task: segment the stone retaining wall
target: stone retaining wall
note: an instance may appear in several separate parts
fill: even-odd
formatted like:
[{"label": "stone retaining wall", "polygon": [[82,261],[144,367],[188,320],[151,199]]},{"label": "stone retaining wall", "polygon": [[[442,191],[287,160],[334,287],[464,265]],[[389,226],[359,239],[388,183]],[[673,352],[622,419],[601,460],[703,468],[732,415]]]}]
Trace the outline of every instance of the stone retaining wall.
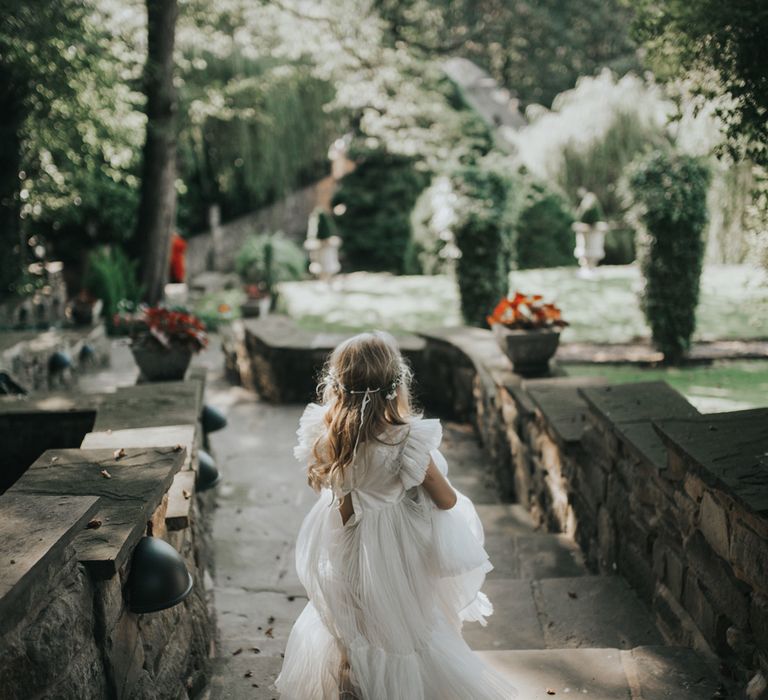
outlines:
[{"label": "stone retaining wall", "polygon": [[[188,699],[202,696],[208,683],[215,624],[210,611],[211,520],[214,491],[195,492],[196,453],[204,439],[200,422],[204,375],[193,370],[188,381],[120,388],[115,395],[40,395],[33,398],[0,400],[0,422],[19,411],[95,412],[95,422],[79,449],[48,449],[0,498],[0,518],[16,503],[17,518],[25,515],[18,505],[52,498],[52,502],[92,499],[93,503],[61,536],[53,534],[43,548],[32,546],[32,534],[11,532],[11,542],[0,542],[1,556],[13,556],[11,570],[0,570],[0,700],[27,698],[94,700]],[[191,593],[181,604],[159,612],[138,615],[129,609],[127,588],[133,548],[145,532],[147,521],[151,521],[153,535],[165,539],[181,554],[194,581]],[[26,522],[34,529],[37,520],[33,505]],[[102,522],[96,530],[84,527],[90,517]],[[125,446],[125,456],[113,455],[115,447]],[[98,477],[102,468],[112,475],[109,480]],[[40,540],[48,536],[47,528],[40,531]],[[13,549],[13,539],[22,544]]]},{"label": "stone retaining wall", "polygon": [[494,464],[504,495],[524,503],[542,528],[575,536],[592,571],[622,574],[655,613],[657,624],[670,642],[718,655],[744,685],[752,678],[768,677],[768,494],[768,409],[703,416],[664,381],[610,386],[598,379],[582,380],[566,376],[526,381],[514,375],[489,333],[473,330],[470,335],[456,330],[425,335],[426,397],[440,397],[429,406],[440,414],[472,420]]}]

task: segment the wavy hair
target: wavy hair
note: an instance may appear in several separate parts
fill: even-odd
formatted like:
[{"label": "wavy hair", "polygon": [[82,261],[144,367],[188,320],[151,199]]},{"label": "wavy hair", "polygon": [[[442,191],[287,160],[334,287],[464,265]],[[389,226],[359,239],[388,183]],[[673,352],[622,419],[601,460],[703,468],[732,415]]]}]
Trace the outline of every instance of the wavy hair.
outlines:
[{"label": "wavy hair", "polygon": [[308,467],[308,483],[315,491],[327,486],[337,493],[341,490],[346,472],[355,458],[357,446],[374,440],[381,441],[380,436],[389,426],[404,425],[415,415],[411,394],[412,371],[402,356],[393,335],[377,331],[357,335],[341,343],[330,355],[318,391],[323,405],[327,407],[324,418],[326,431],[314,441],[312,452],[313,458]]}]

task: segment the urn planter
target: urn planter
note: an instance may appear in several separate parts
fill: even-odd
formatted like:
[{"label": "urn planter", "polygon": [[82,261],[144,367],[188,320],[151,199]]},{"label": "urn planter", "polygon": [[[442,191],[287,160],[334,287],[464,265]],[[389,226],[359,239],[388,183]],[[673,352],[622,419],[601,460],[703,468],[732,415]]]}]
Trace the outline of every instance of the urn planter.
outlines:
[{"label": "urn planter", "polygon": [[559,330],[550,328],[534,329],[511,329],[501,324],[494,324],[492,328],[499,345],[512,362],[514,371],[524,377],[540,377],[549,374],[549,361],[554,355],[558,347],[560,336]]},{"label": "urn planter", "polygon": [[183,380],[192,358],[192,351],[184,348],[173,348],[169,350],[164,348],[154,348],[141,345],[132,345],[131,350],[135,360],[144,378],[149,381],[178,381]]}]

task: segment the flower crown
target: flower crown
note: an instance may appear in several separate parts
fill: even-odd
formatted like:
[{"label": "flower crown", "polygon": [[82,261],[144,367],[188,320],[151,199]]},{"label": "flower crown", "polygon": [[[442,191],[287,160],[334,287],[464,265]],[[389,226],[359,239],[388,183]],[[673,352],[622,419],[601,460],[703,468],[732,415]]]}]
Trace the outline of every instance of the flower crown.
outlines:
[{"label": "flower crown", "polygon": [[387,391],[385,395],[385,399],[392,400],[396,398],[397,394],[397,390],[403,379],[403,373],[402,368],[390,385],[381,386],[374,388],[368,388],[360,390],[349,389],[338,379],[333,371],[329,371],[326,378],[327,382],[346,394],[353,395],[364,394],[367,396],[372,393]]}]

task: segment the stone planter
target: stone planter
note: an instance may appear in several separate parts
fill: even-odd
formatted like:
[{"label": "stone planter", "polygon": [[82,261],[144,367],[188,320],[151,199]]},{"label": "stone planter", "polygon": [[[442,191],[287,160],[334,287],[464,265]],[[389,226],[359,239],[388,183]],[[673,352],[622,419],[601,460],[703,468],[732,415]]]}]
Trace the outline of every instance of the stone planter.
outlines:
[{"label": "stone planter", "polygon": [[511,361],[515,372],[523,377],[537,377],[547,375],[549,371],[549,361],[556,351],[559,343],[560,334],[558,330],[552,329],[518,330],[510,329],[500,324],[494,324],[492,328],[498,343],[501,348]]},{"label": "stone planter", "polygon": [[150,348],[143,346],[132,345],[131,350],[135,360],[144,378],[149,381],[178,381],[183,380],[192,358],[192,351],[184,349],[175,348],[170,350]]},{"label": "stone planter", "polygon": [[576,236],[576,243],[574,254],[580,266],[580,275],[590,277],[599,263],[605,256],[604,241],[610,226],[605,222],[599,221],[593,225],[576,222],[571,226]]}]

